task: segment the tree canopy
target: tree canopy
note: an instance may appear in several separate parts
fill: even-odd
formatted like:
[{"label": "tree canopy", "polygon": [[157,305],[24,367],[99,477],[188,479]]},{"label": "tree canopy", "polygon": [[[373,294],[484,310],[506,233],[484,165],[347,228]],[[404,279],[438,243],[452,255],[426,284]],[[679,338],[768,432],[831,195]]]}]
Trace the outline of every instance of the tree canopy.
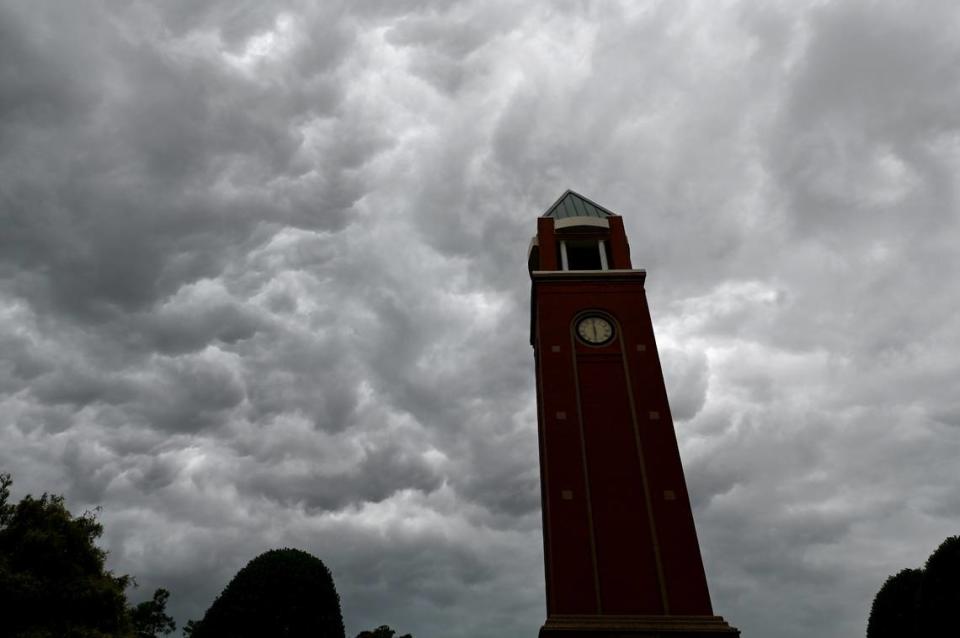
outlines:
[{"label": "tree canopy", "polygon": [[3,635],[22,638],[154,638],[159,633],[168,633],[174,629],[173,621],[165,615],[166,590],[157,590],[152,601],[129,608],[124,590],[134,582],[127,574],[118,576],[105,569],[106,553],[94,544],[104,530],[92,512],[75,518],[66,508],[63,497],[45,493],[38,499],[28,495],[15,505],[8,503],[12,481],[9,474],[0,474],[0,601],[4,602]]},{"label": "tree canopy", "polygon": [[145,601],[133,607],[129,611],[131,621],[137,638],[154,638],[159,634],[168,634],[174,631],[176,626],[172,618],[165,613],[166,603],[170,595],[167,590],[160,588],[155,591],[151,600]]},{"label": "tree canopy", "polygon": [[905,569],[888,578],[875,597],[872,605],[867,628],[867,638],[904,638],[953,635],[956,631],[956,610],[960,608],[960,536],[953,536],[946,539],[930,556],[922,569]]},{"label": "tree canopy", "polygon": [[321,560],[302,550],[285,548],[268,551],[252,560],[238,572],[209,608],[201,621],[189,623],[187,630],[192,638],[259,638],[263,636],[325,638],[345,638],[339,598],[331,574]]}]

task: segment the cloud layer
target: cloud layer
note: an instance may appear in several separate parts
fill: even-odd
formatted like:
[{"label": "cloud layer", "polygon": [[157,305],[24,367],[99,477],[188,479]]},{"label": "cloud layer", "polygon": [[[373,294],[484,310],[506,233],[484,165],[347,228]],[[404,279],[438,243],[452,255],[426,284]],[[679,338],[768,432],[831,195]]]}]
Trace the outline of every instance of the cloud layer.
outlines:
[{"label": "cloud layer", "polygon": [[892,3],[524,3],[464,2],[241,3],[0,3],[0,469],[14,473],[16,493],[63,492],[74,512],[101,505],[112,569],[135,574],[145,591],[167,586],[178,621],[199,617],[237,569],[268,547],[297,546],[320,556],[333,570],[350,635],[385,622],[420,638],[533,635],[544,616],[536,431],[525,253],[538,214],[569,186],[624,215],[635,264],[648,270],[648,290],[715,607],[748,636],[862,636],[871,597],[888,574],[918,565],[960,522],[954,465],[960,455],[958,225],[960,17],[947,1],[907,9]]}]

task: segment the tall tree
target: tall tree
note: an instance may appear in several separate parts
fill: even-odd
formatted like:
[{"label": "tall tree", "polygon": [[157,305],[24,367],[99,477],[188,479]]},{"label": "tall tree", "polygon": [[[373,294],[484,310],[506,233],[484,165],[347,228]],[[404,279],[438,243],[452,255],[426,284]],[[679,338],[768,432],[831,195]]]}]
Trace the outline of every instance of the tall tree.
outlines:
[{"label": "tall tree", "polygon": [[156,638],[158,633],[170,633],[174,628],[173,620],[164,613],[169,593],[161,589],[155,593],[153,599],[130,608],[124,590],[134,581],[127,575],[117,576],[105,569],[106,552],[96,546],[96,541],[102,534],[103,528],[91,511],[75,518],[65,507],[63,497],[44,493],[38,500],[27,494],[17,505],[9,503],[11,480],[10,474],[0,474],[0,601],[3,607],[0,629],[3,636],[18,638]]},{"label": "tall tree", "polygon": [[279,638],[309,636],[313,638],[345,638],[339,598],[330,573],[321,560],[304,551],[288,548],[269,551],[255,558],[239,571],[213,603],[199,623],[190,623],[186,629],[192,638],[257,638],[268,636]]},{"label": "tall tree", "polygon": [[116,576],[104,569],[106,553],[94,544],[104,530],[91,512],[75,518],[65,507],[63,496],[43,494],[38,500],[28,495],[16,505],[8,504],[11,475],[3,473],[0,477],[0,598],[5,604],[4,629],[14,636],[122,636],[130,632],[124,591],[130,580],[128,576]]}]

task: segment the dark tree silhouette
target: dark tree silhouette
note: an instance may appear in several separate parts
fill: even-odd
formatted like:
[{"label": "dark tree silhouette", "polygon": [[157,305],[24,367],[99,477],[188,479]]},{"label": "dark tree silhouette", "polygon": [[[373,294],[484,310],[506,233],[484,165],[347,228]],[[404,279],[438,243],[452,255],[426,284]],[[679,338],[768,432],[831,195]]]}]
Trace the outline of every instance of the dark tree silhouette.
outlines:
[{"label": "dark tree silhouette", "polygon": [[[372,630],[360,632],[355,638],[394,638],[396,631],[386,625],[382,625]],[[411,634],[405,634],[397,638],[412,638]]]},{"label": "dark tree silhouette", "polygon": [[938,636],[957,635],[958,631],[957,615],[960,610],[960,535],[947,538],[930,556],[924,566],[921,586],[920,609],[920,618],[921,636]]},{"label": "dark tree silhouette", "polygon": [[304,551],[293,549],[270,550],[255,558],[239,571],[209,608],[201,621],[189,623],[185,631],[192,638],[260,638],[266,636],[276,637],[345,638],[339,599],[331,574],[321,560]]},{"label": "dark tree silhouette", "polygon": [[905,569],[887,579],[873,601],[867,628],[867,638],[885,638],[889,637],[906,638],[955,635],[957,631],[956,613],[960,606],[960,536],[947,538],[930,556],[923,569]]},{"label": "dark tree silhouette", "polygon": [[175,630],[173,620],[164,613],[169,592],[159,588],[151,600],[129,608],[124,591],[134,580],[127,575],[117,576],[104,569],[106,553],[94,544],[104,530],[92,512],[75,518],[66,508],[62,496],[43,494],[38,500],[27,494],[16,506],[9,503],[11,479],[9,473],[0,476],[0,636],[19,638],[154,638]]},{"label": "dark tree silhouette", "polygon": [[136,638],[156,638],[161,634],[165,635],[175,631],[176,625],[172,618],[166,614],[166,603],[170,595],[167,590],[160,588],[155,591],[152,599],[138,604],[129,610],[129,614]]},{"label": "dark tree silhouette", "polygon": [[916,634],[919,609],[921,581],[924,573],[919,569],[905,569],[894,575],[889,577],[876,595],[872,605],[867,628],[867,638],[907,638]]},{"label": "dark tree silhouette", "polygon": [[131,579],[127,576],[115,576],[104,568],[106,553],[94,544],[104,531],[92,513],[74,518],[65,507],[63,497],[44,493],[39,499],[27,496],[15,505],[8,504],[11,475],[3,473],[0,477],[0,600],[5,610],[2,618],[4,636],[127,636],[130,628],[124,591]]}]

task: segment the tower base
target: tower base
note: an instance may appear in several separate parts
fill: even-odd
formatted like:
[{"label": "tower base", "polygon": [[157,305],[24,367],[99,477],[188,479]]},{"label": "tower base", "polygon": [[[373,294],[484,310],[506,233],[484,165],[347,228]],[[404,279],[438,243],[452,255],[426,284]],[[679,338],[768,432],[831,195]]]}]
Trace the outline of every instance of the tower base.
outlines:
[{"label": "tower base", "polygon": [[548,618],[539,633],[539,638],[731,638],[737,638],[740,634],[739,630],[730,626],[721,616],[621,615],[555,615]]}]

